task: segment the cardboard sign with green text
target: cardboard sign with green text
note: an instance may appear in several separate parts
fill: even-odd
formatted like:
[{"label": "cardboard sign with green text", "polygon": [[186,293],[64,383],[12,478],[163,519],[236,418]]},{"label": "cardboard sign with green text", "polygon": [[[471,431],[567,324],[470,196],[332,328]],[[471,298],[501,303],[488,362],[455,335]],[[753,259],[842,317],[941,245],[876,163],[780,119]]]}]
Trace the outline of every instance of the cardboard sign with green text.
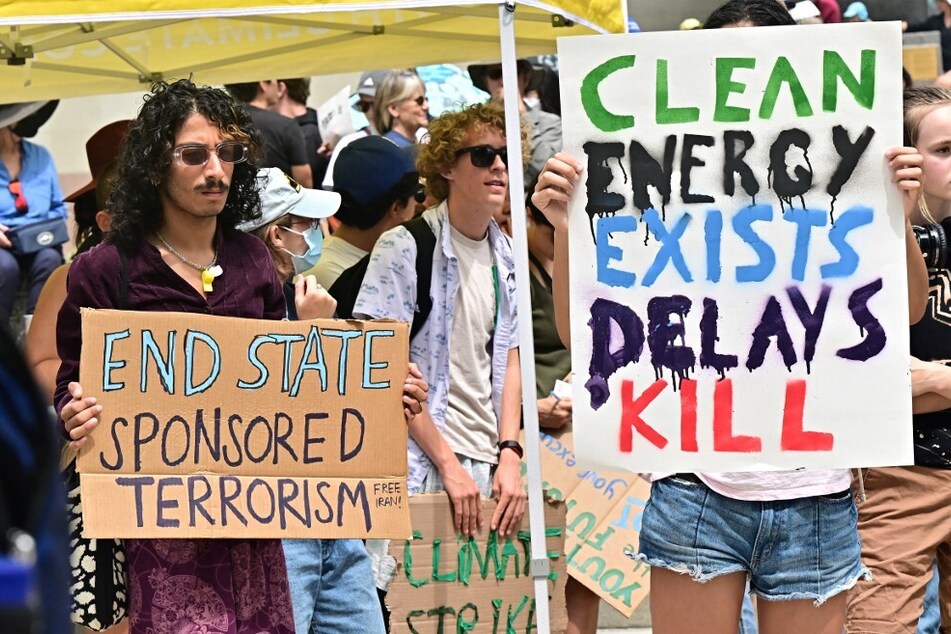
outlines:
[{"label": "cardboard sign with green text", "polygon": [[[397,573],[387,592],[387,604],[391,612],[390,624],[392,634],[433,634],[445,632],[462,632],[485,633],[537,631],[533,578],[529,574],[531,551],[528,515],[524,517],[521,528],[514,537],[501,539],[486,527],[496,507],[495,501],[489,500],[483,505],[483,516],[486,526],[481,535],[467,539],[457,536],[453,526],[451,506],[445,493],[416,495],[410,501],[413,531],[411,540],[390,542],[390,553],[398,562]],[[550,561],[549,588],[549,608],[551,632],[564,632],[567,626],[564,589],[566,574],[564,553],[565,505],[548,503],[545,508],[546,548]]]},{"label": "cardboard sign with green text", "polygon": [[407,430],[400,400],[407,367],[408,331],[405,323],[385,321],[267,321],[177,313],[157,313],[82,309],[84,344],[79,378],[87,396],[95,396],[103,408],[99,424],[76,463],[81,476],[85,534],[90,537],[152,538],[217,537],[272,538],[405,538],[410,532],[405,478]]},{"label": "cardboard sign with green text", "polygon": [[565,553],[568,574],[597,594],[606,602],[628,618],[649,593],[649,565],[633,560],[638,550],[641,515],[650,493],[650,484],[631,472],[589,470],[577,468],[571,431],[549,432],[542,430],[539,440],[542,484],[547,496],[554,500],[564,500],[566,509]]}]

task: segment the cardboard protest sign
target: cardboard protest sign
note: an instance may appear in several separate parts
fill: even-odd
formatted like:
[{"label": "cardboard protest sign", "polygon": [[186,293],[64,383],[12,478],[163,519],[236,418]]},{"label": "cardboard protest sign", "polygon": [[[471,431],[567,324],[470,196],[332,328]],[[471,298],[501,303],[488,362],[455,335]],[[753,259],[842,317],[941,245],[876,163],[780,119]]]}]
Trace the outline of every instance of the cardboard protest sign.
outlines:
[{"label": "cardboard protest sign", "polygon": [[87,395],[96,396],[103,409],[99,424],[78,459],[86,534],[92,537],[239,537],[404,538],[411,533],[405,482],[407,429],[402,411],[401,394],[407,366],[408,329],[405,323],[385,321],[267,321],[177,313],[157,313],[82,309],[83,348],[79,378]]},{"label": "cardboard protest sign", "polygon": [[[480,536],[463,539],[454,532],[451,507],[445,493],[412,496],[410,503],[413,530],[412,539],[391,541],[389,553],[398,561],[396,577],[389,587],[386,600],[391,613],[391,633],[428,634],[451,631],[480,633],[513,632],[530,632],[536,630],[534,588],[533,579],[530,575],[531,545],[527,512],[517,537],[501,539],[486,527]],[[545,508],[546,542],[550,562],[549,587],[549,611],[551,632],[563,632],[567,626],[564,591],[565,578],[564,537],[565,521],[564,506],[548,503]],[[483,516],[488,523],[497,505],[490,500],[483,505]]]},{"label": "cardboard protest sign", "polygon": [[322,140],[333,146],[343,137],[355,131],[350,114],[350,86],[348,85],[330,98],[316,109],[318,118],[318,126]]},{"label": "cardboard protest sign", "polygon": [[579,463],[653,472],[774,470],[908,464],[912,462],[907,290],[903,206],[884,157],[887,148],[901,145],[901,41],[897,23],[876,23],[559,38],[565,144],[585,168],[569,209],[574,420],[585,422],[584,433],[575,438]]},{"label": "cardboard protest sign", "polygon": [[912,45],[905,45],[902,50],[902,64],[908,71],[914,82],[932,82],[943,73],[942,52],[939,41],[932,44]]},{"label": "cardboard protest sign", "polygon": [[[600,472],[578,467],[573,448],[572,432],[560,431],[549,433],[543,430],[540,434],[542,488],[551,499],[565,501],[566,515],[565,553],[568,574],[597,594],[606,602],[628,618],[649,594],[649,565],[633,560],[638,550],[641,515],[650,493],[650,483],[627,471]],[[527,468],[523,461],[523,475]]]}]

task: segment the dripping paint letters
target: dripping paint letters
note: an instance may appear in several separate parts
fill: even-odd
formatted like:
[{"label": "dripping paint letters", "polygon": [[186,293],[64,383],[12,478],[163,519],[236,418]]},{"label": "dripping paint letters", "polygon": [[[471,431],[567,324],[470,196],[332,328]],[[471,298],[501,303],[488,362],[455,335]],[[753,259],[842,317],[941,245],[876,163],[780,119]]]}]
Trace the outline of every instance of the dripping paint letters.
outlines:
[{"label": "dripping paint letters", "polygon": [[575,437],[579,463],[640,471],[713,471],[872,466],[911,462],[904,222],[901,199],[891,182],[884,151],[901,144],[900,35],[896,24],[871,24],[643,34],[559,40],[566,148],[586,166],[570,208],[573,360],[575,420],[586,429]]}]

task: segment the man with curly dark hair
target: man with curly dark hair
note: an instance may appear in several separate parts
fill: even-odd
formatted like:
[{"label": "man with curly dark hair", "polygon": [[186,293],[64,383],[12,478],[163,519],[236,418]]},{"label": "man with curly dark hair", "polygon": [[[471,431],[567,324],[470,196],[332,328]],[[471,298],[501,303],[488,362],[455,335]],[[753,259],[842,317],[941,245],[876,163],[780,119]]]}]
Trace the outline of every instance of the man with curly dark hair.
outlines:
[{"label": "man with curly dark hair", "polygon": [[[478,104],[437,117],[429,126],[429,142],[420,146],[418,168],[430,194],[439,204],[422,214],[437,238],[432,260],[431,287],[432,311],[411,342],[410,358],[431,382],[428,406],[410,425],[408,488],[411,494],[446,490],[452,503],[456,531],[472,536],[483,527],[480,494],[498,499],[498,508],[487,524],[503,538],[516,534],[527,505],[519,464],[522,451],[519,442],[521,391],[514,286],[514,264],[510,244],[492,217],[508,195],[508,163],[503,112],[498,105]],[[417,242],[403,225],[384,233],[374,247],[353,313],[361,316],[412,321],[417,303],[416,256]],[[385,556],[385,549],[371,540],[367,545],[378,567],[377,586],[384,590],[393,572],[393,561]],[[527,129],[522,130],[522,142],[527,148]]]},{"label": "man with curly dark hair", "polygon": [[[57,343],[61,361],[55,398],[67,440],[80,452],[88,441],[88,433],[98,425],[101,406],[78,382],[82,343],[80,309],[84,307],[116,309],[189,312],[247,318],[282,319],[286,310],[280,281],[266,246],[259,239],[236,230],[237,223],[260,218],[261,200],[255,183],[260,144],[248,116],[225,91],[181,81],[155,84],[133,123],[120,155],[118,173],[107,207],[113,222],[104,242],[76,258],[69,271],[67,297],[57,319]],[[233,634],[294,634],[294,625],[283,555],[279,540],[213,539],[151,540],[125,539],[130,602],[128,609],[131,634],[165,631],[212,631]]]}]

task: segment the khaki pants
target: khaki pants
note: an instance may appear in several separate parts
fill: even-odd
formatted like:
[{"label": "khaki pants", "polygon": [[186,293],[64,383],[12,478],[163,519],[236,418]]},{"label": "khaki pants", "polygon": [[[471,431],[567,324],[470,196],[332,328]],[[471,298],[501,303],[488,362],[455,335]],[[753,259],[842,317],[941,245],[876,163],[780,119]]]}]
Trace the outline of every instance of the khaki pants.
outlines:
[{"label": "khaki pants", "polygon": [[940,578],[939,602],[943,630],[951,633],[951,470],[922,467],[871,468],[865,477],[866,502],[858,505],[859,517],[858,528],[862,543],[862,561],[874,573],[871,581],[861,581],[848,593],[848,617],[846,630],[850,633],[914,634],[921,614],[925,588],[931,577],[932,562],[937,559]]}]

